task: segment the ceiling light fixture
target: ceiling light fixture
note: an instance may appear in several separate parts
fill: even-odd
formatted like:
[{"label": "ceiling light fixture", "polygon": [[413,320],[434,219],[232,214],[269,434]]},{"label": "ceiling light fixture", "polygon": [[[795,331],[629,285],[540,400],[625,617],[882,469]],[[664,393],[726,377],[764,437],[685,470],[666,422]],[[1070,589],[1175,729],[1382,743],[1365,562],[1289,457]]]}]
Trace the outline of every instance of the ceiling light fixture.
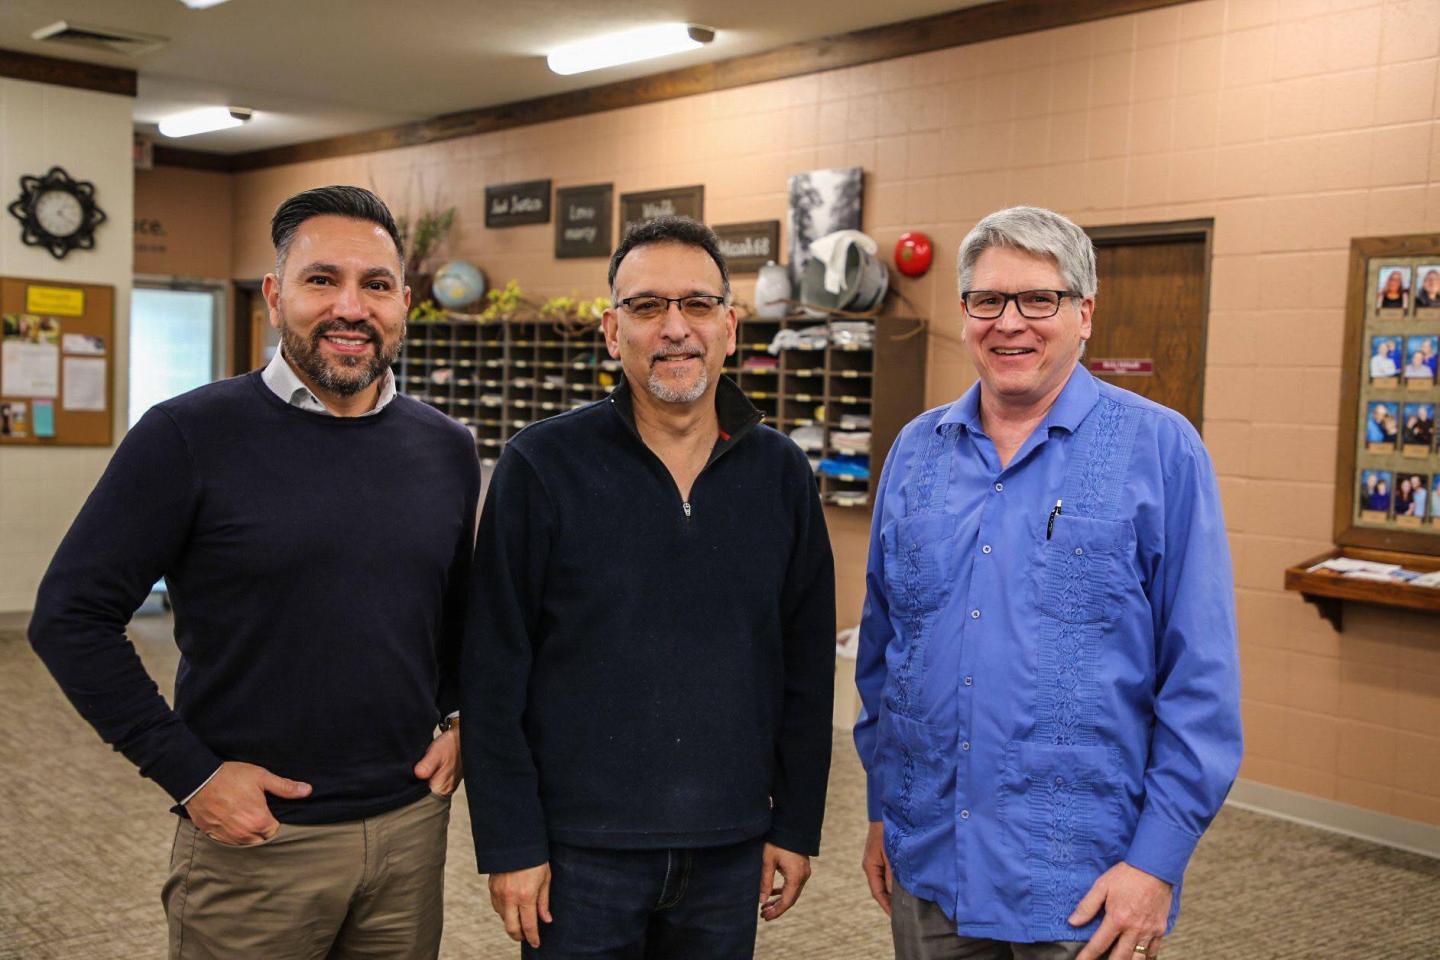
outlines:
[{"label": "ceiling light fixture", "polygon": [[191,9],[206,9],[227,2],[227,0],[180,0],[184,5]]},{"label": "ceiling light fixture", "polygon": [[239,126],[250,120],[253,114],[250,109],[233,107],[208,107],[171,115],[159,120],[159,132],[166,137],[177,138],[226,129]]},{"label": "ceiling light fixture", "polygon": [[663,23],[590,38],[559,47],[547,54],[548,67],[559,75],[570,75],[696,49],[714,40],[715,32],[712,28],[684,23]]}]

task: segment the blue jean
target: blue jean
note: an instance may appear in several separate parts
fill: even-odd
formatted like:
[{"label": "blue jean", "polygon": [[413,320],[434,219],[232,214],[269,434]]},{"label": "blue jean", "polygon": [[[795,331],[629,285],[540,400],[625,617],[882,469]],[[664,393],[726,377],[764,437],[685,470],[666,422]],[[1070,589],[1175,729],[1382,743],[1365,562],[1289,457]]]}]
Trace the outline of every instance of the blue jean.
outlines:
[{"label": "blue jean", "polygon": [[553,923],[541,925],[539,950],[522,943],[522,957],[538,960],[741,960],[753,957],[758,914],[763,839],[710,849],[608,850],[552,844],[550,905]]}]

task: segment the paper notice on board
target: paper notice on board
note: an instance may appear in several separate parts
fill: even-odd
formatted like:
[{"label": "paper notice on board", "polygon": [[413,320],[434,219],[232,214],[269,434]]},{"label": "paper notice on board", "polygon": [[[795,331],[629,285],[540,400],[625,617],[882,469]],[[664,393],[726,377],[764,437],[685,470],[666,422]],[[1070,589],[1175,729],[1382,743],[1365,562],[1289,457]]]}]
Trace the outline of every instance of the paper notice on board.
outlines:
[{"label": "paper notice on board", "polygon": [[59,347],[52,343],[32,343],[14,340],[7,340],[0,344],[0,394],[18,397],[55,398],[58,393],[59,361],[60,354]]},{"label": "paper notice on board", "polygon": [[106,361],[102,359],[79,357],[66,357],[64,361],[62,409],[68,411],[105,411]]}]

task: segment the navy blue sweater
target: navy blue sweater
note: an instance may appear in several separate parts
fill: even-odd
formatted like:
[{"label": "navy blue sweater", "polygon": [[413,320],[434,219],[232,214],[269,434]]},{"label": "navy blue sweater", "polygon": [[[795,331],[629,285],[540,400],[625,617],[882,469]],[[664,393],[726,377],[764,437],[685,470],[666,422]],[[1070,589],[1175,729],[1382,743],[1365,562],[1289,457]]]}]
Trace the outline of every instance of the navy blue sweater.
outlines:
[{"label": "navy blue sweater", "polygon": [[722,379],[717,404],[723,434],[685,503],[670,474],[636,431],[627,386],[596,404],[531,425],[510,440],[496,468],[481,518],[462,672],[465,775],[479,870],[486,873],[521,869],[547,861],[550,842],[610,849],[715,846],[762,836],[784,848],[809,855],[818,852],[830,757],[835,615],[833,559],[813,473],[805,456],[787,437],[758,423],[759,415],[734,385]]},{"label": "navy blue sweater", "polygon": [[[431,408],[401,395],[372,417],[340,418],[299,410],[274,396],[257,372],[206,386],[156,406],[129,432],[59,548],[40,587],[29,639],[76,708],[98,732],[178,801],[198,787],[223,760],[246,761],[315,787],[309,799],[268,801],[281,822],[322,823],[354,819],[393,809],[424,795],[427,785],[412,775],[440,716],[456,707],[455,675],[479,481],[474,444],[467,431]],[[180,657],[173,711],[165,702],[124,634],[128,619],[162,575],[169,585]]]}]

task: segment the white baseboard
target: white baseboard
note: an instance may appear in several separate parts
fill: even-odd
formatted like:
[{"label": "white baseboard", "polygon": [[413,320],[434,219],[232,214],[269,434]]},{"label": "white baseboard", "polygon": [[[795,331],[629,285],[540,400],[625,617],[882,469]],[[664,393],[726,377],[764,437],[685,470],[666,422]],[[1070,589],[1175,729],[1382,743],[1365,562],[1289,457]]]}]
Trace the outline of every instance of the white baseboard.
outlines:
[{"label": "white baseboard", "polygon": [[1256,782],[1242,779],[1236,782],[1230,793],[1227,804],[1246,810],[1435,858],[1440,859],[1440,827],[1373,811]]}]

